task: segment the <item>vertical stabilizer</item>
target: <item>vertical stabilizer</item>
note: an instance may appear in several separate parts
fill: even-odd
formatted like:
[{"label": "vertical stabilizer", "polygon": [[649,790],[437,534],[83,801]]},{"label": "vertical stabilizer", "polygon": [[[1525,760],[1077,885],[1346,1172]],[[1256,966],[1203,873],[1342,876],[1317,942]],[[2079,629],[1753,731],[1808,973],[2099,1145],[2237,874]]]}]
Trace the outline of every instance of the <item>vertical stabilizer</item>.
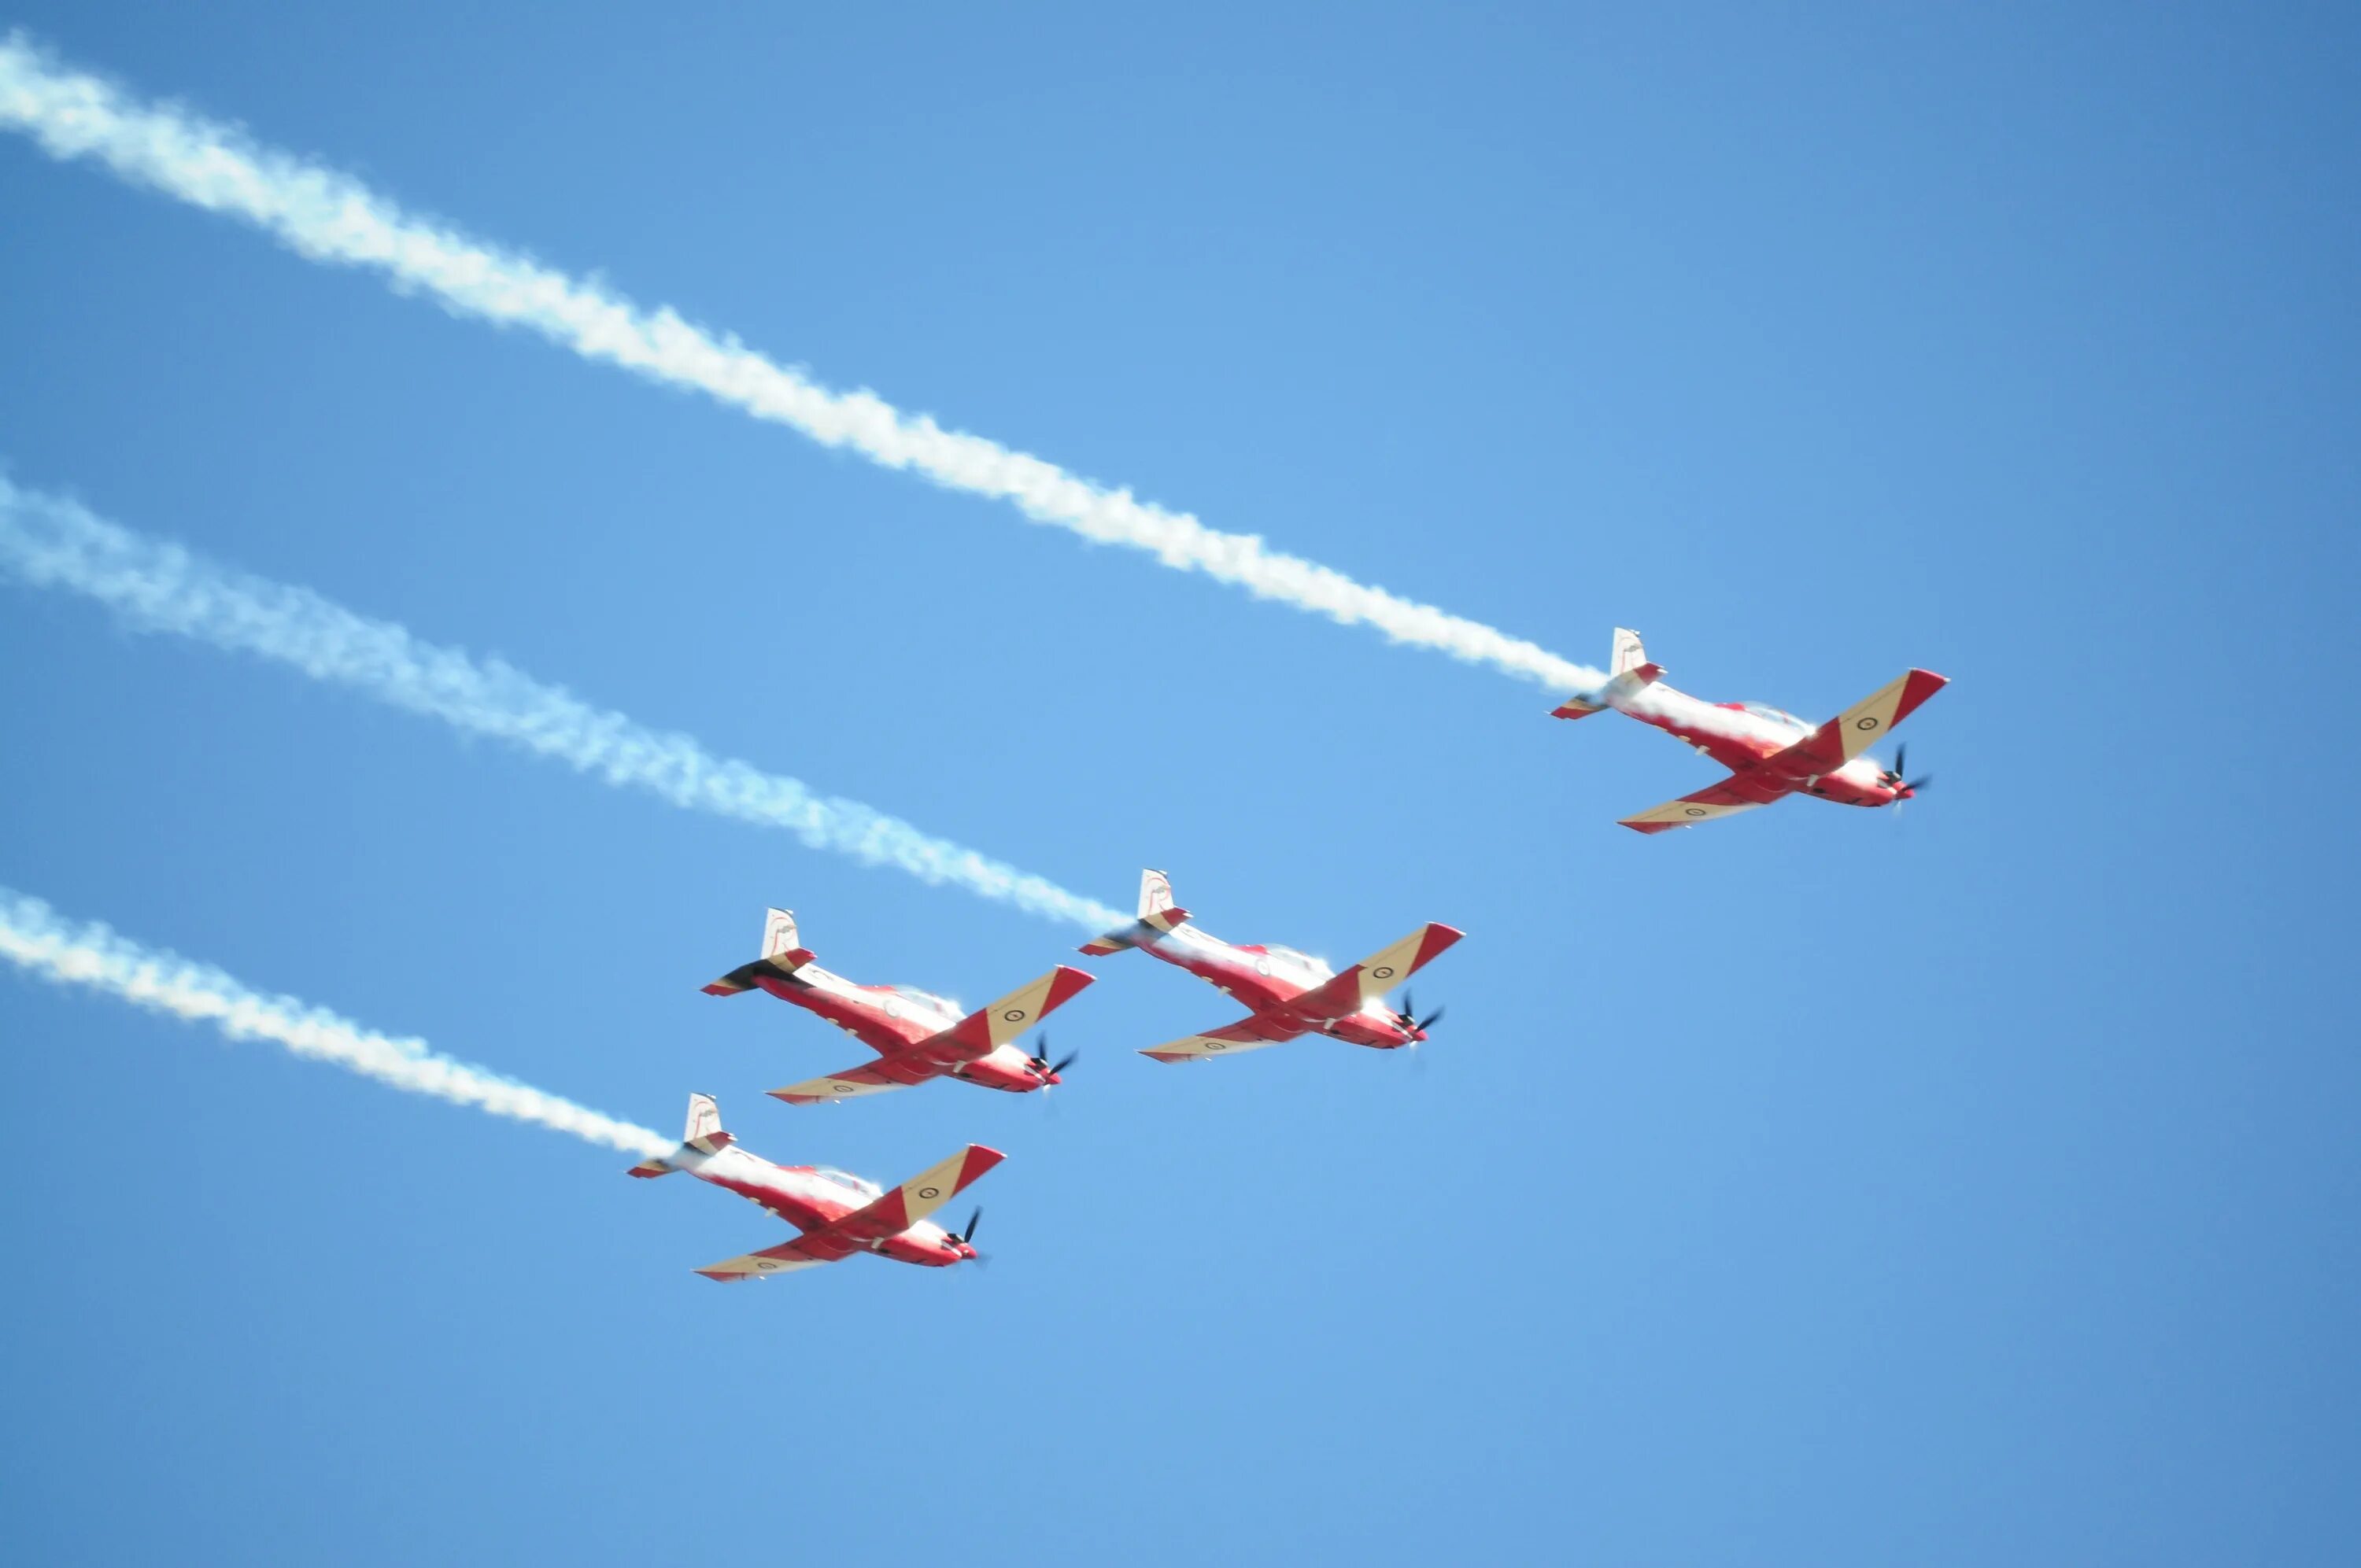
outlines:
[{"label": "vertical stabilizer", "polygon": [[761,956],[765,959],[778,959],[796,949],[800,944],[795,919],[792,911],[774,907],[767,911],[766,925]]},{"label": "vertical stabilizer", "polygon": [[709,1094],[695,1093],[690,1097],[683,1141],[685,1145],[709,1155],[730,1145],[734,1139],[722,1127],[717,1102]]},{"label": "vertical stabilizer", "polygon": [[815,955],[802,947],[793,912],[774,907],[768,909],[760,959],[741,966],[702,988],[707,994],[733,995],[752,989],[765,980],[782,980],[815,959]]},{"label": "vertical stabilizer", "polygon": [[1553,711],[1553,717],[1575,720],[1610,708],[1621,708],[1634,700],[1644,688],[1660,679],[1665,672],[1659,666],[1648,661],[1640,635],[1630,628],[1614,629],[1609,680],[1597,690],[1568,697]]},{"label": "vertical stabilizer", "polygon": [[1616,628],[1614,632],[1609,674],[1620,675],[1648,663],[1640,635],[1631,629]]},{"label": "vertical stabilizer", "polygon": [[683,1168],[677,1161],[691,1153],[714,1155],[734,1143],[733,1135],[723,1130],[716,1101],[709,1094],[693,1093],[689,1100],[682,1147],[670,1156],[654,1156],[630,1168],[626,1174],[639,1178],[658,1178]]},{"label": "vertical stabilizer", "polygon": [[1145,920],[1171,909],[1175,905],[1169,878],[1163,871],[1150,869],[1143,871],[1137,909],[1138,918]]},{"label": "vertical stabilizer", "polygon": [[1153,939],[1189,920],[1191,912],[1175,905],[1169,877],[1161,870],[1143,870],[1137,909],[1136,926],[1114,931],[1082,946],[1079,950],[1086,955],[1102,956]]}]

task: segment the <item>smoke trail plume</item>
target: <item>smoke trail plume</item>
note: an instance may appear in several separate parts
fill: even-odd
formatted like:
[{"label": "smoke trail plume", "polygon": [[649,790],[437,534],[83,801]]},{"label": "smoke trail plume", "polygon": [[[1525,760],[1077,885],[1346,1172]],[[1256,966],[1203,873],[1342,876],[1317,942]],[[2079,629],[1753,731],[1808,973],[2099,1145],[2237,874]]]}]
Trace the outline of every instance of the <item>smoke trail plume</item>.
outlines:
[{"label": "smoke trail plume", "polygon": [[432,1050],[421,1040],[391,1038],[295,999],[256,992],[219,970],[126,940],[102,923],[70,925],[43,902],[0,886],[0,957],[52,983],[87,988],[191,1022],[211,1023],[232,1039],[269,1039],[302,1057],[328,1061],[394,1087],[571,1135],[588,1142],[643,1157],[671,1152],[675,1141]]},{"label": "smoke trail plume", "polygon": [[1200,571],[1257,596],[1532,680],[1561,693],[1594,690],[1605,674],[1488,626],[1361,583],[1328,567],[1266,547],[1259,537],[1228,533],[978,436],[940,428],[930,416],[906,414],[869,391],[837,392],[736,341],[689,323],[669,308],[647,309],[610,291],[413,214],[338,170],[256,143],[237,129],[170,105],[141,102],[102,80],[58,63],[19,33],[0,40],[0,126],[27,133],[57,159],[94,159],[126,180],[255,225],[311,260],[378,269],[399,289],[430,294],[453,313],[533,331],[586,358],[619,365],[652,379],[687,389],[891,468],[912,470],[946,488],[1007,501],[1032,521],[1149,552],[1170,568]]},{"label": "smoke trail plume", "polygon": [[279,662],[318,680],[358,689],[391,705],[565,763],[613,785],[639,789],[679,806],[790,831],[806,843],[1100,932],[1128,922],[1120,912],[851,801],[818,795],[798,781],[708,752],[690,737],[652,729],[618,712],[598,708],[500,662],[421,641],[398,624],[365,618],[311,591],[224,568],[170,543],[145,537],[98,518],[75,502],[25,490],[0,478],[0,571],[38,587],[71,589],[108,606],[136,630],[171,632]]}]

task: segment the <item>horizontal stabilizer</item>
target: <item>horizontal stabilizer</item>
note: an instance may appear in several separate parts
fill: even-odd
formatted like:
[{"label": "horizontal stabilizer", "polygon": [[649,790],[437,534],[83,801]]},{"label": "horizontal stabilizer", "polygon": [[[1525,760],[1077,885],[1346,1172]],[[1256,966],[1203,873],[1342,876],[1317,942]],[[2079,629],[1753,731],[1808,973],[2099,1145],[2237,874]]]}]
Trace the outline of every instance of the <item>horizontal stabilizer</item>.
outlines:
[{"label": "horizontal stabilizer", "polygon": [[761,957],[702,988],[708,995],[733,995],[754,988],[765,978],[781,979],[814,960],[815,954],[802,947],[792,912],[774,907],[767,911],[765,930]]},{"label": "horizontal stabilizer", "polygon": [[1662,666],[1650,663],[1642,663],[1617,674],[1595,691],[1567,699],[1553,711],[1553,717],[1570,719],[1583,718],[1610,708],[1621,709],[1631,705],[1645,688],[1660,680],[1665,673]]}]

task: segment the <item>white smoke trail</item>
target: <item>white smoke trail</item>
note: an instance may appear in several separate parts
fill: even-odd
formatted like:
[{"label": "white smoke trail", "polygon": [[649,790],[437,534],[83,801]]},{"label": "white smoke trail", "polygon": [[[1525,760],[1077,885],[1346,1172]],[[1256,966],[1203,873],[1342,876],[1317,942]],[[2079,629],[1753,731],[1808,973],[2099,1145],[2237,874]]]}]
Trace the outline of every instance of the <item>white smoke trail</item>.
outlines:
[{"label": "white smoke trail", "polygon": [[212,1023],[232,1039],[269,1039],[300,1056],[328,1061],[391,1086],[538,1125],[641,1157],[670,1153],[676,1142],[472,1065],[434,1052],[420,1040],[392,1038],[290,997],[262,995],[217,969],[129,941],[99,922],[71,926],[45,903],[0,886],[0,957],[55,984],[90,988],[186,1021]]},{"label": "white smoke trail", "polygon": [[344,173],[256,143],[237,129],[170,105],[139,102],[100,79],[61,65],[17,32],[0,41],[0,126],[26,132],[57,159],[93,159],[125,179],[258,226],[310,259],[379,269],[400,289],[428,292],[454,313],[532,330],[581,356],[686,389],[889,467],[913,470],[947,488],[1008,501],[1033,521],[1151,552],[1167,566],[1194,571],[1345,624],[1368,624],[1390,639],[1497,667],[1564,693],[1592,691],[1606,675],[1488,626],[1392,594],[1300,557],[1267,549],[1258,536],[1226,533],[978,436],[942,429],[930,416],[905,414],[870,391],[836,392],[737,342],[690,324],[669,308],[646,309],[610,291],[412,214]]},{"label": "white smoke trail", "polygon": [[819,796],[800,782],[708,752],[690,737],[652,729],[613,710],[600,709],[500,662],[423,642],[398,624],[365,618],[311,591],[221,567],[174,543],[145,537],[98,518],[75,502],[18,488],[0,477],[0,570],[38,587],[73,589],[109,607],[136,630],[172,632],[289,664],[314,679],[357,688],[392,705],[560,762],[614,785],[641,789],[674,805],[793,832],[806,843],[1100,932],[1129,922],[1120,912],[849,800]]}]

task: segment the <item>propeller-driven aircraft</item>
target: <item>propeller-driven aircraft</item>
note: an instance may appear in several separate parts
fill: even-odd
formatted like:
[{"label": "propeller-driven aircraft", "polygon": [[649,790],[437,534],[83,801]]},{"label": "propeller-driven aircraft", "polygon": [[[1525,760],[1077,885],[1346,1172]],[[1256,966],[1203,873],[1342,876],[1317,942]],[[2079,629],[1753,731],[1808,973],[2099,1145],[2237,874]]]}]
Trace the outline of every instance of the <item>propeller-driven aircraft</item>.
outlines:
[{"label": "propeller-driven aircraft", "polygon": [[1137,922],[1082,946],[1080,951],[1095,957],[1135,947],[1191,971],[1249,1007],[1251,1015],[1233,1025],[1144,1050],[1141,1054],[1170,1064],[1262,1048],[1315,1032],[1380,1050],[1417,1045],[1442,1015],[1441,1008],[1422,1019],[1416,1017],[1407,993],[1400,1011],[1385,1005],[1384,995],[1461,938],[1462,931],[1433,923],[1340,974],[1317,959],[1275,944],[1233,946],[1189,924],[1190,912],[1175,905],[1165,872],[1144,871]]},{"label": "propeller-driven aircraft", "polygon": [[928,1218],[1004,1158],[1000,1152],[974,1144],[891,1190],[828,1167],[780,1167],[741,1149],[721,1126],[717,1103],[708,1094],[691,1095],[683,1145],[672,1154],[651,1157],[630,1169],[630,1176],[653,1179],[680,1169],[764,1207],[803,1233],[797,1239],[724,1260],[696,1271],[717,1281],[733,1282],[831,1263],[864,1251],[916,1266],[944,1266],[977,1258],[972,1244],[980,1207],[961,1233],[949,1232]]},{"label": "propeller-driven aircraft", "polygon": [[761,958],[703,987],[706,993],[727,996],[757,988],[808,1010],[850,1033],[879,1055],[879,1060],[768,1092],[789,1104],[807,1104],[882,1092],[947,1076],[1015,1093],[1057,1085],[1079,1052],[1051,1062],[1044,1039],[1028,1054],[1014,1041],[1094,980],[1094,975],[1063,965],[988,1006],[965,1015],[944,998],[906,986],[860,986],[818,966],[814,954],[801,946],[792,913],[769,909]]},{"label": "propeller-driven aircraft", "polygon": [[1930,776],[1906,780],[1899,747],[1892,768],[1882,767],[1866,751],[1945,685],[1948,678],[1916,667],[1833,719],[1817,727],[1780,709],[1759,704],[1709,704],[1662,685],[1663,668],[1648,661],[1637,632],[1616,629],[1610,678],[1599,690],[1565,701],[1553,716],[1575,720],[1612,707],[1668,732],[1731,772],[1729,779],[1622,820],[1623,825],[1650,835],[1732,815],[1800,793],[1846,805],[1876,807],[1908,800],[1932,782]]}]

